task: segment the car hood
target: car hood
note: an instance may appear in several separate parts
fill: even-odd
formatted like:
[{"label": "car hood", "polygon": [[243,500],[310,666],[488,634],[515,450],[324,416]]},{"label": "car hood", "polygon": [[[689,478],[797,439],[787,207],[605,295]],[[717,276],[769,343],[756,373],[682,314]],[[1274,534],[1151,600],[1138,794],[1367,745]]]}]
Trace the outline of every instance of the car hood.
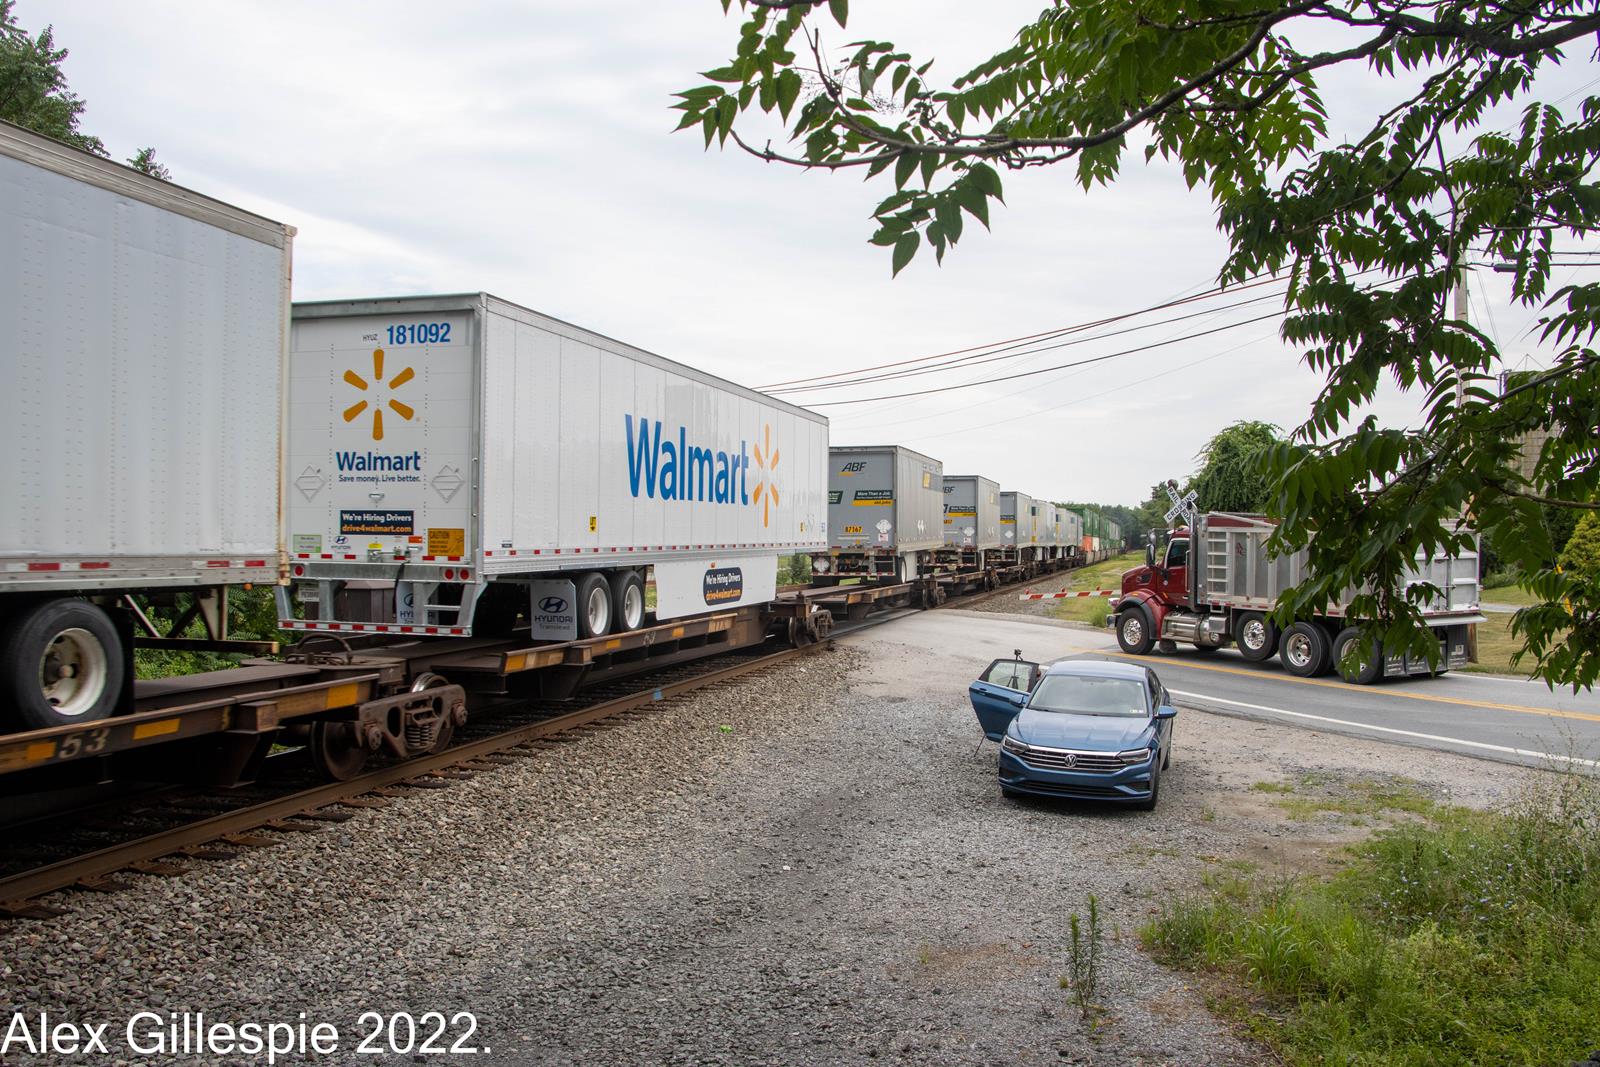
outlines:
[{"label": "car hood", "polygon": [[1015,731],[1023,742],[1034,745],[1082,750],[1114,752],[1143,746],[1148,739],[1150,720],[1142,717],[1090,715],[1040,711],[1024,708],[1015,720]]}]

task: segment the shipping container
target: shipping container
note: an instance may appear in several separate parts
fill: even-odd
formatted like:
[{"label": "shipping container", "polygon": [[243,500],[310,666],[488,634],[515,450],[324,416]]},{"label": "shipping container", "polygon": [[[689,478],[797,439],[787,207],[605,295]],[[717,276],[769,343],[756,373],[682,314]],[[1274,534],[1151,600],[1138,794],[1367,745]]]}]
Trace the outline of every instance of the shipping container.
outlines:
[{"label": "shipping container", "polygon": [[943,479],[944,489],[944,542],[946,547],[982,552],[1002,547],[1000,520],[1000,494],[998,482],[981,476],[965,475],[945,475]]},{"label": "shipping container", "polygon": [[1003,491],[1000,495],[1000,523],[1003,551],[1010,562],[1036,563],[1041,557],[1038,523],[1038,505],[1034,498],[1024,493],[1013,491]]},{"label": "shipping container", "polygon": [[813,572],[834,579],[854,575],[903,581],[919,575],[931,564],[935,551],[944,545],[944,488],[941,462],[901,446],[836,446],[829,449],[829,550],[814,559]]},{"label": "shipping container", "polygon": [[185,599],[218,647],[226,647],[226,585],[276,582],[282,565],[277,500],[292,228],[0,122],[0,337],[7,388],[0,443],[9,458],[0,473],[0,623],[7,632],[6,662],[25,666],[0,681],[0,707],[11,709],[13,724],[37,727],[94,720],[125,709],[131,696],[131,629],[144,619],[125,611],[124,593],[155,590]]},{"label": "shipping container", "polygon": [[284,505],[302,620],[281,599],[283,626],[300,629],[450,635],[502,633],[524,614],[536,639],[568,639],[636,628],[645,622],[645,578],[654,578],[658,621],[772,600],[778,557],[826,545],[827,422],[824,417],[488,294],[299,303],[294,305]]}]

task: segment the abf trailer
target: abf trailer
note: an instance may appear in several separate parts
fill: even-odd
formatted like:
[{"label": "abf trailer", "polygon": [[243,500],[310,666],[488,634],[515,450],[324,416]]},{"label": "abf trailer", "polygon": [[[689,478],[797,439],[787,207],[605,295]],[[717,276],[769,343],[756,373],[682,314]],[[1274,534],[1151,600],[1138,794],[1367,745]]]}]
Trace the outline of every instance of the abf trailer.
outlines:
[{"label": "abf trailer", "polygon": [[909,581],[931,571],[935,552],[944,545],[942,463],[901,446],[835,446],[829,450],[829,546],[827,552],[813,557],[814,584],[833,585],[844,577],[897,582]]},{"label": "abf trailer", "polygon": [[1000,523],[1002,543],[1000,562],[1009,565],[1037,566],[1042,557],[1038,526],[1038,506],[1032,497],[1021,492],[1005,491],[1000,494]]},{"label": "abf trailer", "polygon": [[483,293],[464,295],[308,303],[294,305],[284,502],[294,587],[305,614],[296,618],[285,590],[279,590],[282,627],[320,632],[503,636],[525,615],[535,640],[569,640],[640,628],[647,617],[646,579],[653,578],[657,621],[772,601],[779,556],[816,550],[826,545],[827,423],[824,417]]},{"label": "abf trailer", "polygon": [[166,641],[143,608],[153,602],[179,606],[177,633],[198,617],[210,641],[168,641],[169,646],[273,650],[271,642],[227,643],[227,585],[277,582],[281,565],[277,508],[281,409],[293,229],[0,122],[0,351],[6,386],[0,445],[8,459],[0,473],[0,711],[5,727],[42,728],[92,721],[132,709],[133,645]]},{"label": "abf trailer", "polygon": [[943,479],[944,493],[944,547],[941,556],[946,563],[964,571],[983,570],[991,564],[991,556],[1003,545],[1000,529],[999,483],[985,477],[973,475],[945,475]]}]

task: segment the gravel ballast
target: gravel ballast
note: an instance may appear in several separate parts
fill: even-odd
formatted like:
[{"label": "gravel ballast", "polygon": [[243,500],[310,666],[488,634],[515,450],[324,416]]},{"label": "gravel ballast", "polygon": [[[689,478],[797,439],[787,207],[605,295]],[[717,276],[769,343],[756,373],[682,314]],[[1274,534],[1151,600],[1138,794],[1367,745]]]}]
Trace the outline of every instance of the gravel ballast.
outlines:
[{"label": "gravel ballast", "polygon": [[[1177,721],[1175,758],[1156,814],[1063,803],[1004,801],[994,783],[994,745],[979,746],[965,686],[989,659],[1025,638],[1044,659],[1091,647],[1103,637],[1037,621],[936,611],[867,630],[803,660],[681,700],[443,790],[425,791],[336,825],[170,879],[140,878],[128,893],[62,896],[72,915],[0,926],[0,1008],[120,1028],[134,1011],[205,1011],[209,1019],[333,1022],[343,1052],[314,1062],[725,1064],[1253,1063],[1266,1059],[1206,1012],[1202,995],[1139,951],[1134,932],[1169,894],[1191,890],[1214,864],[1243,856],[1268,876],[1301,872],[1312,858],[1364,832],[1334,819],[1290,821],[1250,784],[1318,771],[1325,776],[1407,773],[1439,799],[1490,804],[1523,773],[1479,763],[1186,710]],[[473,1011],[487,1056],[353,1056],[359,1014]],[[1085,1028],[1058,978],[1068,972],[1068,917],[1098,895],[1107,929],[1098,1026]],[[76,1062],[11,1051],[6,1063]],[[231,1056],[153,1062],[267,1062]]]}]

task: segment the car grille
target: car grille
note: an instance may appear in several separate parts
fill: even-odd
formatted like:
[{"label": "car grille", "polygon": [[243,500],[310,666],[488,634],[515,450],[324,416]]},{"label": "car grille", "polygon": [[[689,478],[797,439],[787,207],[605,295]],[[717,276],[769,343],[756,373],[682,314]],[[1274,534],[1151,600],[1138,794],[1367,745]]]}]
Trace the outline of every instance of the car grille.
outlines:
[{"label": "car grille", "polygon": [[1050,770],[1061,770],[1088,773],[1110,773],[1124,769],[1127,765],[1115,753],[1086,752],[1030,747],[1029,751],[1020,758],[1030,766]]},{"label": "car grille", "polygon": [[1107,786],[1092,786],[1045,782],[1029,780],[1025,784],[1025,788],[1031,791],[1052,793],[1070,797],[1093,798],[1123,798],[1129,796],[1128,792]]}]

